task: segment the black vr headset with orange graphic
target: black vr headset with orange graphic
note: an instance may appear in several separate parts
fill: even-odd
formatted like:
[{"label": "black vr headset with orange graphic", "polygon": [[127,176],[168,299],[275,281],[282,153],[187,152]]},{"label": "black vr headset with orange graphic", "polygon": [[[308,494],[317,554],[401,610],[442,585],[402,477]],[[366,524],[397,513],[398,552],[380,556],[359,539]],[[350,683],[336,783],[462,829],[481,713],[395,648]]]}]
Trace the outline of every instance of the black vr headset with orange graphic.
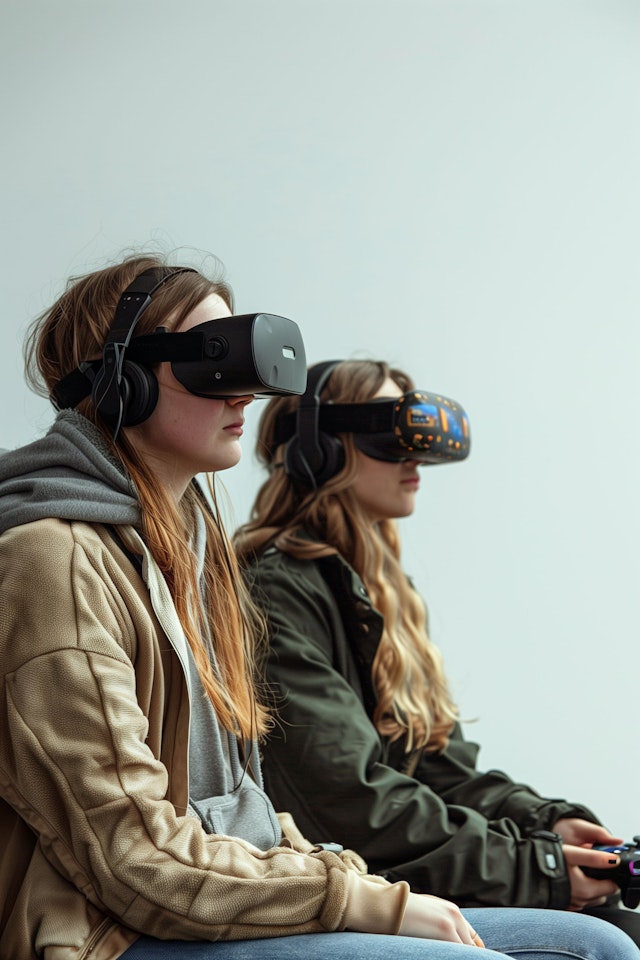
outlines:
[{"label": "black vr headset with orange graphic", "polygon": [[338,433],[352,433],[357,448],[370,457],[384,461],[412,460],[422,465],[432,465],[466,459],[470,451],[470,433],[468,416],[459,403],[433,391],[412,390],[397,398],[380,398],[361,403],[332,404],[320,402],[320,393],[339,361],[330,361],[313,367],[309,373],[306,390],[295,412],[282,415],[275,424],[274,442],[276,446],[286,442],[284,466],[290,478],[316,489],[337,473],[344,464],[344,453]]}]

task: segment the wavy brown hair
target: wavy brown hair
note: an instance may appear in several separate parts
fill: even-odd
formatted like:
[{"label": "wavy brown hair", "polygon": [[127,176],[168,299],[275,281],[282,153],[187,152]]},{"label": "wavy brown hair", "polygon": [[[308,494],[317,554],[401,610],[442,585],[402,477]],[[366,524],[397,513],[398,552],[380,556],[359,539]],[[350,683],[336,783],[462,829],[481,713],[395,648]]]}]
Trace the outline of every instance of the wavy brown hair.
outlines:
[{"label": "wavy brown hair", "polygon": [[[378,702],[373,718],[380,733],[394,740],[404,737],[407,752],[420,748],[435,752],[445,748],[457,713],[451,699],[439,651],[429,639],[426,608],[402,570],[400,540],[396,521],[386,519],[372,524],[352,490],[358,467],[356,447],[350,434],[339,434],[345,455],[345,465],[334,477],[314,491],[288,477],[283,467],[284,445],[275,445],[275,423],[280,416],[297,409],[298,397],[274,397],[264,410],[258,427],[257,456],[270,473],[255,499],[250,521],[238,530],[235,541],[241,561],[249,562],[271,544],[302,560],[339,553],[359,574],[375,607],[382,613],[385,626],[372,668]],[[409,376],[381,361],[342,361],[334,368],[321,395],[322,402],[364,402],[374,397],[389,376],[403,393],[414,388]],[[315,538],[314,544],[304,537],[305,532]]]},{"label": "wavy brown hair", "polygon": [[[114,456],[124,465],[141,510],[143,538],[165,578],[206,691],[221,723],[243,739],[264,733],[269,727],[269,715],[256,696],[254,661],[256,642],[264,632],[262,619],[243,586],[236,559],[218,514],[213,479],[209,478],[214,509],[202,508],[202,497],[194,485],[190,485],[179,503],[161,486],[123,430],[114,443],[113,435],[89,398],[80,403],[77,410],[99,427]],[[141,273],[149,268],[169,266],[163,258],[155,255],[136,255],[96,272],[70,279],[63,294],[53,306],[34,320],[28,332],[24,350],[28,383],[38,394],[47,396],[59,380],[85,360],[99,359],[122,292]],[[174,330],[201,301],[213,293],[220,295],[233,313],[233,293],[221,276],[210,279],[201,272],[184,272],[173,276],[157,289],[135,328],[136,336],[151,333],[160,325]],[[207,535],[204,601],[199,588],[195,554],[190,547],[197,510],[203,514]],[[215,639],[216,671],[212,667],[209,636]]]}]

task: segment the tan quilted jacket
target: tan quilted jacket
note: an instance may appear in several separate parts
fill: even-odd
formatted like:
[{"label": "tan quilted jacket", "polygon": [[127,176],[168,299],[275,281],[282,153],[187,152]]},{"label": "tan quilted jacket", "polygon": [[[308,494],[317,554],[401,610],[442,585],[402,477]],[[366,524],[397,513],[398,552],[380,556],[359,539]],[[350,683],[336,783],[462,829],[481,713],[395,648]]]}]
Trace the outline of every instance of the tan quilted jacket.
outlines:
[{"label": "tan quilted jacket", "polygon": [[[189,703],[181,656],[185,641],[163,578],[145,553],[146,590],[135,569],[102,527],[50,519],[25,524],[0,535],[0,956],[5,960],[116,960],[140,932],[163,938],[212,940],[266,937],[350,929],[393,934],[399,929],[409,888],[364,875],[362,860],[310,847],[287,816],[282,818],[285,838],[279,847],[263,851],[240,839],[204,833],[199,821],[187,815]],[[143,549],[133,529],[123,535]]]}]

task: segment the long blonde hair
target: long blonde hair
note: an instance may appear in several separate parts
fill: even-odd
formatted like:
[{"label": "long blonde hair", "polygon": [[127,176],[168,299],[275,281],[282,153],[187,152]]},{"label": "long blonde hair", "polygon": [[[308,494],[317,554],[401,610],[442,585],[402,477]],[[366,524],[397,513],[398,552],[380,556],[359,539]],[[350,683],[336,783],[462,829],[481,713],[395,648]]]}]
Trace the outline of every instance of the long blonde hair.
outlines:
[{"label": "long blonde hair", "polygon": [[[202,509],[201,497],[191,484],[178,505],[166,491],[122,431],[116,440],[88,397],[77,409],[100,429],[112,453],[122,463],[130,479],[141,510],[143,539],[165,577],[206,691],[222,725],[244,739],[266,732],[270,724],[268,713],[256,696],[254,663],[256,642],[264,633],[263,621],[243,586],[236,558],[213,501],[213,509]],[[47,397],[56,383],[86,359],[99,359],[121,294],[134,279],[147,268],[168,266],[163,258],[155,255],[129,256],[124,261],[78,278],[70,278],[65,291],[53,306],[34,320],[28,332],[24,350],[27,379],[33,390]],[[210,279],[199,272],[185,272],[172,277],[157,290],[136,327],[136,336],[152,332],[160,325],[174,330],[207,295],[217,293],[233,310],[233,294],[221,277]],[[201,600],[195,554],[189,546],[198,509],[204,518],[207,537],[204,571],[206,600]],[[213,669],[207,638],[213,638],[217,670]]]},{"label": "long blonde hair", "polygon": [[[281,397],[270,400],[260,419],[257,446],[257,456],[270,473],[258,493],[249,522],[238,530],[235,541],[240,558],[246,563],[272,543],[281,550],[304,560],[337,552],[355,569],[368,591],[373,605],[383,614],[384,628],[372,669],[378,702],[373,718],[378,731],[394,740],[404,737],[406,752],[420,748],[435,751],[444,749],[457,714],[449,692],[440,653],[429,639],[426,608],[402,570],[400,540],[396,521],[386,519],[372,525],[352,489],[357,470],[357,453],[351,434],[339,434],[345,456],[344,468],[314,492],[289,477],[283,467],[284,446],[275,442],[275,423],[281,415],[296,410],[298,398]],[[380,361],[342,361],[333,369],[320,399],[337,403],[364,402],[373,397],[390,376],[403,393],[414,387],[408,375]],[[302,530],[313,535],[315,544],[301,536]]]}]

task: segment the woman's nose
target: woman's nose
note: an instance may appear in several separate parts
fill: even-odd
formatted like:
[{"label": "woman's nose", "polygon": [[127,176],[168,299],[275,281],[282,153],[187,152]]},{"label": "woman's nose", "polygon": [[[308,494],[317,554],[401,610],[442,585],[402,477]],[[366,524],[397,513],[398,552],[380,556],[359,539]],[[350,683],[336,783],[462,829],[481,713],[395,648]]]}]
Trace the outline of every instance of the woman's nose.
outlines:
[{"label": "woman's nose", "polygon": [[232,406],[245,406],[252,402],[255,398],[254,395],[245,395],[241,396],[228,398],[227,403]]}]

